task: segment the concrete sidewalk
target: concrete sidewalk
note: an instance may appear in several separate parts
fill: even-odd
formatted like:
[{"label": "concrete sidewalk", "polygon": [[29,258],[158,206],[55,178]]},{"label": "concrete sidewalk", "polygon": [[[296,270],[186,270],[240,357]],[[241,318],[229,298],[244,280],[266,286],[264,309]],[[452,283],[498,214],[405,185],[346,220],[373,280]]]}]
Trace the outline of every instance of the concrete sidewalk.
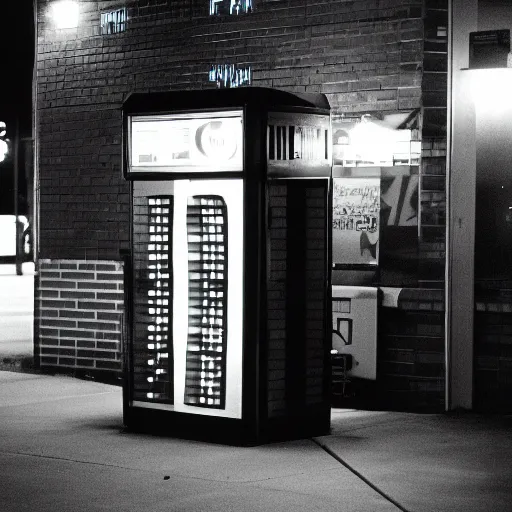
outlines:
[{"label": "concrete sidewalk", "polygon": [[34,301],[34,263],[23,263],[23,275],[17,276],[14,264],[0,264],[0,368],[11,366],[19,366],[22,359],[32,358],[34,349],[33,339]]},{"label": "concrete sidewalk", "polygon": [[475,416],[453,417],[334,410],[333,415],[333,434],[314,440],[305,440],[248,448],[239,448],[175,439],[122,433],[121,388],[71,378],[0,372],[0,509],[4,512],[30,510],[61,512],[74,511],[237,511],[330,511],[365,512],[406,510],[413,511],[509,511],[512,496],[510,460],[512,446],[510,418],[482,419]]}]

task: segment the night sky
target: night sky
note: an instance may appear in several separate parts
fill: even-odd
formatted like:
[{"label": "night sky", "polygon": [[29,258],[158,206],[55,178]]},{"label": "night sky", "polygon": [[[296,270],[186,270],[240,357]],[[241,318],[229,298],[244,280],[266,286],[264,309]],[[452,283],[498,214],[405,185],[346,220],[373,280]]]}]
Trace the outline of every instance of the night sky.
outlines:
[{"label": "night sky", "polygon": [[[34,53],[34,29],[33,0],[10,0],[2,2],[2,12],[0,16],[0,31],[2,44],[0,46],[0,121],[4,121],[9,129],[14,127],[14,119],[18,117],[20,125],[20,137],[32,137],[32,84]],[[14,214],[13,173],[12,159],[0,163],[0,214]],[[22,210],[26,210],[26,191],[24,190],[25,180],[22,174],[20,181]],[[12,140],[15,134],[11,131],[7,136]]]},{"label": "night sky", "polygon": [[[0,17],[0,26],[3,43],[1,47],[0,102],[0,112],[11,114],[18,112],[23,117],[30,113],[34,48],[34,29],[32,0],[18,0],[14,1],[2,2],[3,13]],[[23,118],[22,124],[24,128],[26,122]]]}]

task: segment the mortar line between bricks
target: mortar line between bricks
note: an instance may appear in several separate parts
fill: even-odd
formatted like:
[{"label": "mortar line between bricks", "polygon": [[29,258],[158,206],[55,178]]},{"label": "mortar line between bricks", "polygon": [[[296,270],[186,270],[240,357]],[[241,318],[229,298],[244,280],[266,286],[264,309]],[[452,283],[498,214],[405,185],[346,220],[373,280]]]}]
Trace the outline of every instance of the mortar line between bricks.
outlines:
[{"label": "mortar line between bricks", "polygon": [[346,462],[322,442],[315,438],[311,438],[311,440],[342,465],[351,472],[358,478],[380,495],[403,512],[411,512],[379,488]]}]

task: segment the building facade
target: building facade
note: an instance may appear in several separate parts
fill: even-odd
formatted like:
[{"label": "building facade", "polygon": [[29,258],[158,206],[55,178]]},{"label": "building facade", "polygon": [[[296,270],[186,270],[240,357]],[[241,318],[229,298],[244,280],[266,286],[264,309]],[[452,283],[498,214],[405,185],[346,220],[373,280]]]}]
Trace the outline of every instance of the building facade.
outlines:
[{"label": "building facade", "polygon": [[508,2],[479,0],[468,2],[452,1],[452,46],[449,58],[451,82],[449,103],[451,112],[450,133],[449,191],[450,219],[449,225],[448,266],[450,306],[447,317],[450,337],[451,400],[458,406],[480,410],[511,410],[510,392],[512,382],[511,363],[511,348],[510,253],[510,169],[511,107],[510,90],[511,86],[510,31],[512,24],[512,8]]},{"label": "building facade", "polygon": [[[37,169],[35,186],[37,210],[36,357],[42,369],[120,375],[122,368],[123,308],[123,269],[121,253],[130,250],[130,187],[122,172],[122,104],[130,93],[209,89],[221,87],[267,87],[297,93],[324,93],[331,105],[334,169],[333,285],[339,287],[371,287],[378,291],[376,325],[376,376],[369,382],[352,379],[340,394],[339,403],[401,409],[484,408],[485,401],[473,397],[495,396],[495,409],[505,408],[511,384],[507,330],[512,313],[505,304],[497,312],[466,294],[475,277],[459,282],[454,269],[466,267],[452,235],[447,197],[459,189],[447,169],[451,149],[457,152],[457,117],[450,116],[449,87],[456,44],[448,45],[457,2],[427,0],[351,1],[259,0],[240,2],[199,0],[77,1],[74,21],[61,22],[57,16],[58,0],[37,1]],[[345,195],[352,192],[363,197],[359,212],[348,211]],[[475,343],[460,331],[475,315]],[[460,298],[454,287],[463,285],[466,317],[456,314]],[[474,27],[458,27],[453,22],[454,38],[461,29],[466,40]],[[362,189],[378,198],[369,205]],[[359,220],[369,223],[363,230],[351,226]],[[506,296],[505,278],[498,289]],[[482,11],[487,2],[474,2]],[[449,196],[451,206],[460,198]]]}]

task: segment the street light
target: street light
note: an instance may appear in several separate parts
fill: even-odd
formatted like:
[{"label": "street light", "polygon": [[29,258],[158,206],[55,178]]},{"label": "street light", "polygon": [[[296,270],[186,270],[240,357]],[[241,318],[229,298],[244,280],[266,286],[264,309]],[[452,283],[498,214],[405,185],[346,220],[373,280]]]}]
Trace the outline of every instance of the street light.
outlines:
[{"label": "street light", "polygon": [[53,21],[58,29],[64,29],[75,28],[78,26],[79,6],[77,2],[72,0],[62,0],[52,4],[50,8],[50,14]]},{"label": "street light", "polygon": [[8,140],[6,138],[5,140],[6,132],[6,126],[5,122],[1,121],[0,122],[0,163],[5,160],[9,152]]}]

